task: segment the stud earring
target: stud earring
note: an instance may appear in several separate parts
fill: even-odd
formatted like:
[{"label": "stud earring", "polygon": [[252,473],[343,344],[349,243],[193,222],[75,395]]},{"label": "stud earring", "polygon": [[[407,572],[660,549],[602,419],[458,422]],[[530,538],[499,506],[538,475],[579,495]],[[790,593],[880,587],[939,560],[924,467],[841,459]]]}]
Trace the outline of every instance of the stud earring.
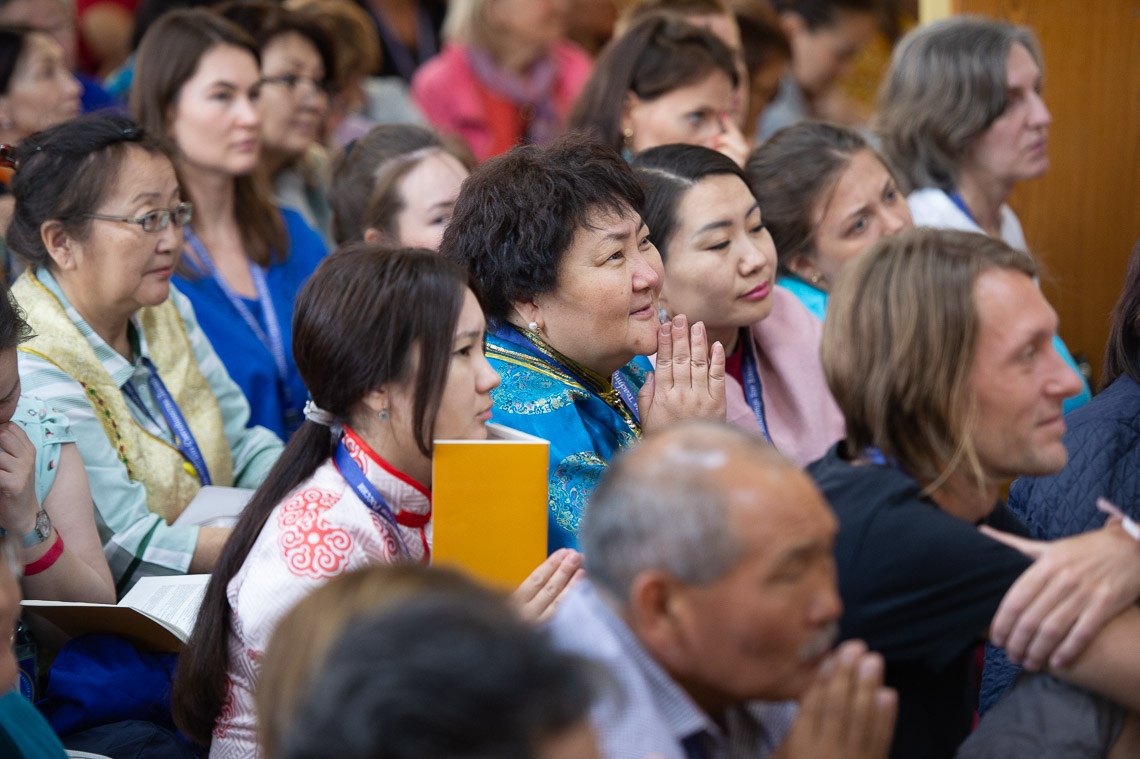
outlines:
[{"label": "stud earring", "polygon": [[632,146],[634,133],[632,127],[626,127],[622,133],[623,138],[621,154],[623,159],[630,163],[633,159],[634,155],[634,151]]},{"label": "stud earring", "polygon": [[817,285],[822,281],[822,276],[817,272],[812,275],[809,280],[812,285]]},{"label": "stud earring", "polygon": [[530,321],[527,326],[530,331],[535,332],[539,332],[539,326],[536,321]]},{"label": "stud earring", "polygon": [[389,413],[387,410],[383,410],[378,413],[378,418],[382,421],[388,421],[389,417]]},{"label": "stud earring", "polygon": [[664,324],[671,321],[667,309],[663,305],[659,305],[657,312],[658,318],[660,324]]}]

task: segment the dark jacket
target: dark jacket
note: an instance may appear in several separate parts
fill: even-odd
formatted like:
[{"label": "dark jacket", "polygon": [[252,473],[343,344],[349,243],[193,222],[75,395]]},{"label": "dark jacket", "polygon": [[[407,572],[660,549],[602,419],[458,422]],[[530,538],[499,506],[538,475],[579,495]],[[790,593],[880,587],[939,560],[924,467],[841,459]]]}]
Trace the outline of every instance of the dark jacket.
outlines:
[{"label": "dark jacket", "polygon": [[[1036,539],[1052,540],[1100,528],[1107,517],[1096,509],[1097,498],[1105,497],[1134,518],[1140,518],[1140,386],[1125,373],[1089,403],[1067,415],[1064,442],[1070,459],[1062,472],[1049,476],[1020,478],[1011,487],[1008,507],[1030,530]],[[988,648],[981,692],[981,705],[983,710],[999,697],[1019,670],[1008,663],[1003,652],[992,647]]]}]

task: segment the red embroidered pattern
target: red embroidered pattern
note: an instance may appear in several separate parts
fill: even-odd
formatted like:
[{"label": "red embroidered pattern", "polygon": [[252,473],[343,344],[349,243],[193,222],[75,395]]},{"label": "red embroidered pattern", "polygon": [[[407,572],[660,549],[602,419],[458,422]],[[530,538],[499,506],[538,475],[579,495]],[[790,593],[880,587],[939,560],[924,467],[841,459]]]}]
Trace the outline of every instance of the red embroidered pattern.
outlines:
[{"label": "red embroidered pattern", "polygon": [[224,700],[213,730],[213,737],[219,739],[225,738],[228,732],[228,727],[231,723],[236,713],[235,696],[235,685],[232,678],[227,675],[226,682],[226,691]]},{"label": "red embroidered pattern", "polygon": [[396,538],[389,530],[386,524],[376,514],[370,514],[372,522],[380,539],[380,543],[383,554],[382,558],[384,563],[395,563],[399,558],[401,554],[401,550]]},{"label": "red embroidered pattern", "polygon": [[352,538],[346,531],[329,525],[323,514],[337,502],[340,495],[321,490],[311,489],[300,492],[281,507],[277,520],[280,531],[278,542],[289,571],[298,576],[319,579],[335,576],[342,572],[352,548]]}]

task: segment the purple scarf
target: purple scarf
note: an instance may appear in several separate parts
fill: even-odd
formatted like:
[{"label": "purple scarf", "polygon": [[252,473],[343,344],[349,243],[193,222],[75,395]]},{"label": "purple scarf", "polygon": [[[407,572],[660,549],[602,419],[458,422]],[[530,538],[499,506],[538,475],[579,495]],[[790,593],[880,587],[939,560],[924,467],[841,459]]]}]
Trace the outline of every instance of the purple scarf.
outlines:
[{"label": "purple scarf", "polygon": [[558,71],[552,58],[549,54],[536,61],[525,75],[521,76],[502,70],[487,52],[471,47],[466,51],[473,71],[480,82],[493,92],[511,101],[525,114],[529,111],[530,119],[523,118],[526,124],[523,141],[543,146],[551,144],[562,131],[562,126],[554,105],[554,90]]}]

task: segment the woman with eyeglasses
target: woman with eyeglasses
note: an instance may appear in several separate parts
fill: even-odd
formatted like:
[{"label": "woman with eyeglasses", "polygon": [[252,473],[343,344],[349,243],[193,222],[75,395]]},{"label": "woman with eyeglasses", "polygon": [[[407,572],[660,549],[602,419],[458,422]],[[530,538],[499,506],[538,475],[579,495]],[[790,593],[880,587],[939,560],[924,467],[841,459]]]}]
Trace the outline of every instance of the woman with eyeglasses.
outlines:
[{"label": "woman with eyeglasses", "polygon": [[156,142],[125,117],[93,116],[70,121],[28,138],[15,152],[17,167],[12,184],[16,206],[7,242],[28,266],[12,290],[35,336],[20,345],[20,375],[23,391],[66,415],[89,481],[104,552],[120,595],[142,575],[211,572],[229,529],[171,524],[203,485],[257,487],[283,450],[280,440],[266,429],[249,426],[249,406],[200,327],[189,301],[169,285],[182,253],[184,226],[191,220],[193,207],[183,199],[172,162]]},{"label": "woman with eyeglasses", "polygon": [[272,180],[277,203],[300,213],[308,225],[320,233],[327,244],[331,244],[331,210],[326,196],[329,182],[328,159],[320,140],[330,108],[333,80],[336,70],[332,40],[317,18],[286,9],[276,3],[241,0],[218,7],[218,12],[248,32],[261,50],[261,86],[259,102],[262,117],[260,166]]},{"label": "woman with eyeglasses", "polygon": [[130,104],[132,114],[149,133],[170,140],[182,191],[195,205],[194,220],[186,227],[184,256],[173,280],[192,302],[204,330],[228,371],[250,401],[252,421],[287,439],[301,424],[306,391],[290,352],[293,306],[297,293],[327,252],[324,243],[295,211],[275,207],[267,177],[259,166],[263,122],[259,97],[264,86],[256,43],[240,28],[209,9],[188,9],[168,12],[148,30],[140,45]]}]

